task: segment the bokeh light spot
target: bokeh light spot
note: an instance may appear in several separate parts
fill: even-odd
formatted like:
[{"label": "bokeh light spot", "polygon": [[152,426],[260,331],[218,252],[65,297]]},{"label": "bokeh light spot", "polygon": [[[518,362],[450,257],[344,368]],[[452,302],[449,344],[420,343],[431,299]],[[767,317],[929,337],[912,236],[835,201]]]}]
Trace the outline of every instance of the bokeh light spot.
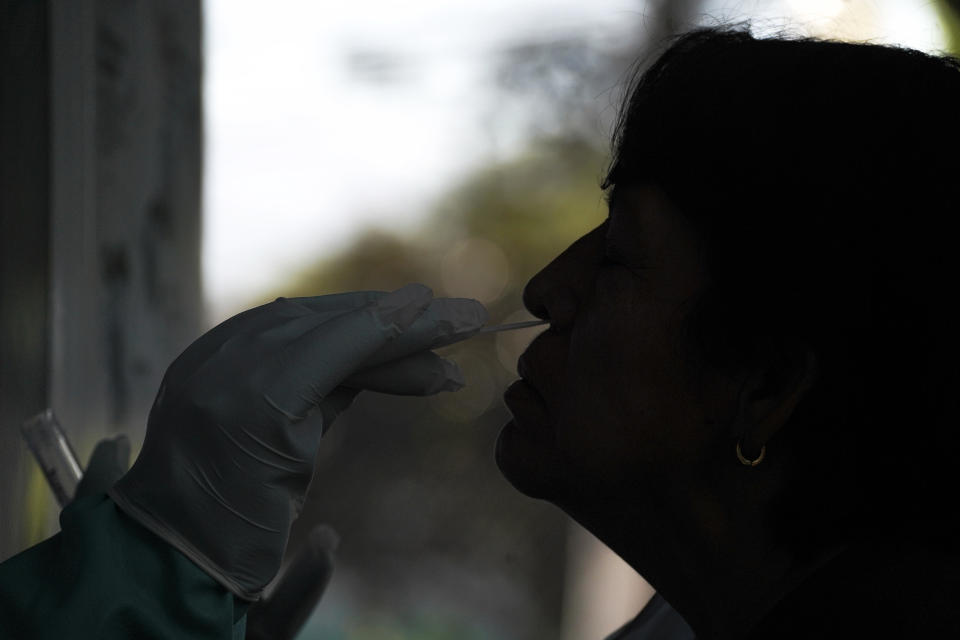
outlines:
[{"label": "bokeh light spot", "polygon": [[481,237],[470,237],[457,243],[446,252],[441,261],[441,276],[446,295],[456,297],[467,297],[476,299],[485,304],[493,302],[501,296],[508,282],[509,270],[508,260],[504,252],[496,243]]}]

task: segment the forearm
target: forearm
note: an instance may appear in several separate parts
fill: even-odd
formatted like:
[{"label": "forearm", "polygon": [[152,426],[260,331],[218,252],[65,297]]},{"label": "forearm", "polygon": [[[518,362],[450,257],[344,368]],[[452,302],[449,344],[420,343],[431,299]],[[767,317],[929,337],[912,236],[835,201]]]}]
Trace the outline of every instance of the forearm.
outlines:
[{"label": "forearm", "polygon": [[0,564],[0,628],[4,637],[43,638],[203,638],[218,639],[243,638],[246,606],[177,550],[121,512],[104,493],[76,500],[60,514],[62,532]]}]

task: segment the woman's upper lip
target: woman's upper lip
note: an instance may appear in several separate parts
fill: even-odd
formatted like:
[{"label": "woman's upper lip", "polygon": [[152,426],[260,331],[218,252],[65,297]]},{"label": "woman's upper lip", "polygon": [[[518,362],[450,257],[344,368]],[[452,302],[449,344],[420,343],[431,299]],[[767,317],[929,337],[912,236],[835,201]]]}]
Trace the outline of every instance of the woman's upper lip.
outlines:
[{"label": "woman's upper lip", "polygon": [[547,382],[551,380],[551,374],[555,370],[548,364],[554,360],[547,356],[556,355],[557,349],[563,345],[553,344],[547,344],[553,338],[544,332],[537,336],[527,347],[517,360],[517,374],[543,397],[550,386]]}]

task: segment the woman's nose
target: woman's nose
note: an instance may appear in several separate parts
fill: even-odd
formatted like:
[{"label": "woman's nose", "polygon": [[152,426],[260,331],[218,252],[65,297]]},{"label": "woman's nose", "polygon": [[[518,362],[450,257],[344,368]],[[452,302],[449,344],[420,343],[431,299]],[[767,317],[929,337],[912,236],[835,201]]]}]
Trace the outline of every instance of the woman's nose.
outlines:
[{"label": "woman's nose", "polygon": [[572,288],[564,284],[554,283],[546,288],[539,286],[536,277],[529,282],[524,291],[523,298],[524,306],[536,317],[550,321],[552,329],[563,330],[571,326],[575,317],[577,308],[577,297]]},{"label": "woman's nose", "polygon": [[579,305],[590,290],[599,253],[602,249],[602,229],[599,228],[579,239],[528,281],[523,293],[523,305],[536,317],[550,321],[553,328],[559,330],[567,329],[572,325]]}]

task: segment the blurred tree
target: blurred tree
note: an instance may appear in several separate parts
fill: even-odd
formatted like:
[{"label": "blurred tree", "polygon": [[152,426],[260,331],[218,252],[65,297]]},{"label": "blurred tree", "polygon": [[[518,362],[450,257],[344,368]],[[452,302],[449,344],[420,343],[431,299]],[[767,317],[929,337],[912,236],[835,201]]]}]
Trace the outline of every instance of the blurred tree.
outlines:
[{"label": "blurred tree", "polygon": [[[526,344],[509,341],[508,334],[480,336],[441,351],[462,366],[469,385],[461,391],[426,399],[363,394],[325,439],[308,502],[294,532],[291,548],[298,546],[300,537],[316,522],[329,521],[343,535],[338,569],[359,575],[363,600],[386,611],[435,616],[475,620],[497,638],[557,638],[561,596],[565,521],[560,511],[517,494],[500,476],[491,458],[498,429],[509,417],[499,395],[514,375],[515,358]],[[415,232],[401,237],[370,230],[343,252],[305,270],[281,292],[293,296],[359,289],[388,290],[412,281],[430,284],[438,296],[476,297],[486,303],[494,323],[521,311],[520,293],[527,279],[579,235],[601,222],[606,215],[597,181],[603,166],[603,153],[578,138],[538,142],[521,158],[484,169],[439,201],[434,214]],[[501,280],[490,285],[484,274],[499,274]]]},{"label": "blurred tree", "polygon": [[936,5],[946,37],[948,51],[953,55],[960,57],[960,0],[939,0]]},{"label": "blurred tree", "polygon": [[526,114],[522,126],[535,136],[578,136],[588,140],[605,140],[618,111],[621,91],[635,62],[644,65],[666,45],[671,37],[703,19],[700,13],[705,0],[651,0],[638,3],[636,13],[624,15],[626,22],[636,21],[637,27],[631,37],[620,40],[613,38],[599,42],[581,34],[520,42],[501,51],[497,59],[496,78],[500,92],[493,95],[500,111],[504,102],[528,106],[519,108]]}]

